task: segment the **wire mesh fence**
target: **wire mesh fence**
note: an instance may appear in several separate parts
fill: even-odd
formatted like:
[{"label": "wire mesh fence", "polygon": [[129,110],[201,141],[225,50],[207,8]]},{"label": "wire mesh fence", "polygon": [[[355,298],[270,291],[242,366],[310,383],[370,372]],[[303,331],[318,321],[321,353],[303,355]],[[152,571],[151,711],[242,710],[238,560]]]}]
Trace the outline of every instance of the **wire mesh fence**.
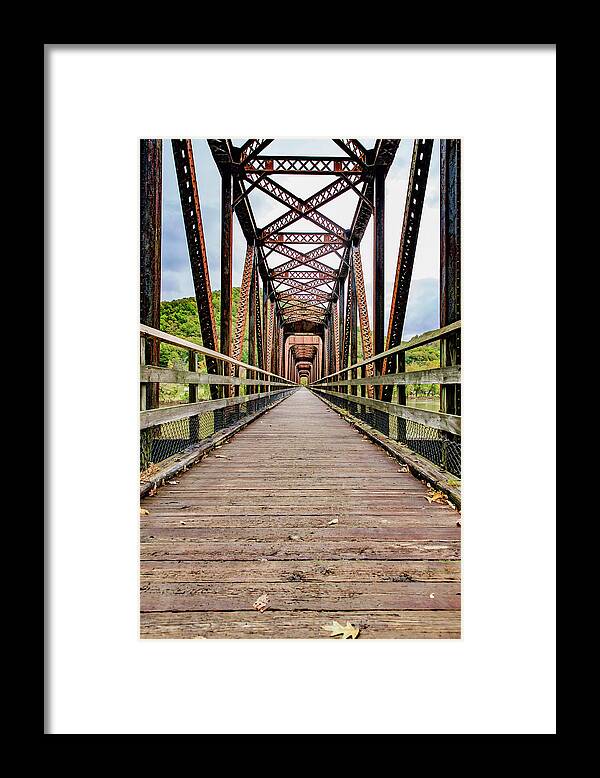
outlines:
[{"label": "wire mesh fence", "polygon": [[325,399],[389,438],[404,445],[457,477],[461,476],[461,440],[459,436],[412,421],[395,416],[381,410],[368,407],[360,402],[360,396],[355,397],[343,394],[328,394]]},{"label": "wire mesh fence", "polygon": [[167,422],[142,430],[140,436],[140,471],[146,470],[172,456],[181,453],[222,430],[238,423],[258,412],[264,410],[290,394],[294,389],[285,389],[271,394],[266,397],[249,400],[241,404],[208,412],[182,419]]}]

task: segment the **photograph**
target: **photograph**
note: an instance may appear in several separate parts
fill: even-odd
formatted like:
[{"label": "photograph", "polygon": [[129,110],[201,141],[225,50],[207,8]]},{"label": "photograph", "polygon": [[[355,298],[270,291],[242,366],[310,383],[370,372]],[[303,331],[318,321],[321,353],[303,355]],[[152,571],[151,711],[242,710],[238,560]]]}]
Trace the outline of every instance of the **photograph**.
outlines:
[{"label": "photograph", "polygon": [[140,319],[139,518],[140,639],[461,639],[461,138],[329,138],[313,136],[273,138],[139,138]]}]

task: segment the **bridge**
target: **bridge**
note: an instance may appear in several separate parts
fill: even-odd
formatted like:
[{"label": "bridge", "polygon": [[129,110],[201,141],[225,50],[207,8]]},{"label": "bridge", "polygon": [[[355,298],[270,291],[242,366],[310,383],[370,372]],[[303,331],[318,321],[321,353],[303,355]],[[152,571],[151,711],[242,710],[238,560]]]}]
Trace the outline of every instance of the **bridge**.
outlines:
[{"label": "bridge", "polygon": [[[216,322],[192,140],[141,140],[140,428],[141,636],[145,638],[460,638],[460,455],[461,451],[460,140],[440,140],[440,328],[403,342],[402,338],[434,142],[430,139],[414,140],[390,308],[385,306],[386,179],[401,140],[380,138],[369,148],[356,139],[333,139],[339,152],[331,156],[269,156],[270,139],[250,139],[236,146],[231,139],[207,140],[221,179],[220,327]],[[162,153],[173,154],[198,313],[201,344],[160,330]],[[238,221],[246,245],[237,316],[233,317],[233,219]],[[367,303],[360,245],[370,224],[373,233],[372,322]],[[439,385],[439,411],[410,405],[408,385]],[[411,350],[439,343],[439,366],[410,370]],[[280,215],[266,225],[257,225],[253,205],[259,195],[280,204]],[[350,223],[338,225],[327,206],[342,196],[356,203]],[[160,385],[187,386],[185,402],[161,403]],[[301,196],[280,182],[318,176],[313,194]],[[165,362],[165,347],[178,356],[176,364]]]}]

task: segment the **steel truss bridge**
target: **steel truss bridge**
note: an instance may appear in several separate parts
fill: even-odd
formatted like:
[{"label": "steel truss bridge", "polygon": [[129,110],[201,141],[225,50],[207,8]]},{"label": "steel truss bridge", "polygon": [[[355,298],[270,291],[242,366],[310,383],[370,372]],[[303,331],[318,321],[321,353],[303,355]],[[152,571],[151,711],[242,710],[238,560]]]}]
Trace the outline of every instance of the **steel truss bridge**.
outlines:
[{"label": "steel truss bridge", "polygon": [[[361,637],[460,637],[460,140],[440,140],[440,328],[404,343],[402,337],[434,140],[414,140],[389,318],[385,309],[385,182],[401,140],[380,138],[368,149],[355,139],[333,139],[340,152],[330,156],[268,154],[272,139],[250,139],[237,147],[230,139],[209,139],[208,144],[221,178],[220,324],[217,328],[191,139],[141,140],[141,326],[141,628],[143,637],[329,637],[325,623],[350,621]],[[201,345],[160,330],[162,166],[164,153],[173,154],[199,319]],[[233,321],[233,221],[237,219],[246,243],[239,304]],[[407,405],[407,385],[420,383],[440,386],[440,411],[429,411]],[[434,341],[440,344],[440,366],[420,371],[406,370],[406,352]],[[373,232],[373,321],[369,320],[360,244],[369,226]],[[251,203],[259,196],[279,204],[280,215],[267,224],[258,224]],[[327,206],[343,196],[356,202],[350,224],[337,224]],[[160,384],[187,386],[186,402],[167,404],[160,402]],[[313,194],[301,196],[280,183],[316,177]],[[165,360],[165,347],[178,359]]]}]

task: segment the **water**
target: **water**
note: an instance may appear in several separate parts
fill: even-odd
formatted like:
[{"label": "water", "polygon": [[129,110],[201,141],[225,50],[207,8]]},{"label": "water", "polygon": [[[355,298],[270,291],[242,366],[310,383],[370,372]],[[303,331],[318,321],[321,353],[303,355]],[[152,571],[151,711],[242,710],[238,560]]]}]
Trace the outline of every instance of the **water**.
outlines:
[{"label": "water", "polygon": [[406,402],[407,406],[427,410],[439,412],[440,409],[439,396],[435,397],[425,398],[421,397],[417,398],[413,397],[409,397]]}]

